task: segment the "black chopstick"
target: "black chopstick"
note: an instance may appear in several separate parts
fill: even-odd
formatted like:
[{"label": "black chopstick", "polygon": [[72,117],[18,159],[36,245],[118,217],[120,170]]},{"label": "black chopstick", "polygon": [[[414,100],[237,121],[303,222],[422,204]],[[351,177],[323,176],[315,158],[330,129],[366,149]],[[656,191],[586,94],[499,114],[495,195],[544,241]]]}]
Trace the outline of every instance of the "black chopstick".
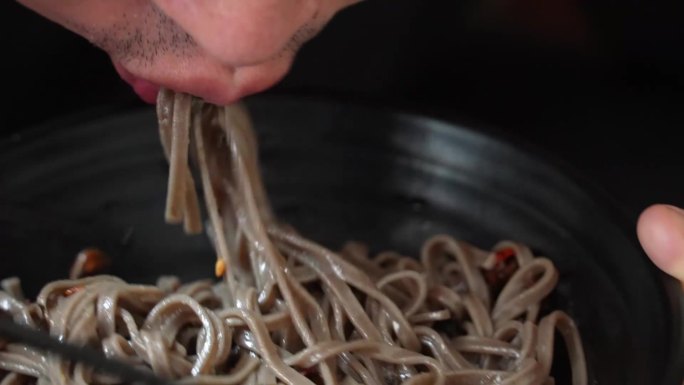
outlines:
[{"label": "black chopstick", "polygon": [[100,352],[88,347],[82,347],[62,342],[45,332],[16,324],[11,319],[0,317],[0,336],[12,341],[21,343],[59,355],[68,360],[84,363],[94,369],[116,377],[124,381],[133,382],[140,382],[152,385],[170,385],[174,383],[159,378],[152,373],[134,367],[119,360],[108,358]]}]

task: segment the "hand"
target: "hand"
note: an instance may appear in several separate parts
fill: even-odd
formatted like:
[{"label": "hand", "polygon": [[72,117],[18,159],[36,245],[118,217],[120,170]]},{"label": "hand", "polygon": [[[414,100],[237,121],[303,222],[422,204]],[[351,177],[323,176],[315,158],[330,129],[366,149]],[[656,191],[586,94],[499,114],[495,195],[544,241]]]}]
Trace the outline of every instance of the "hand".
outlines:
[{"label": "hand", "polygon": [[665,205],[653,205],[645,210],[641,215],[638,222],[637,231],[639,239],[645,251],[655,264],[662,270],[683,282],[684,282],[684,210],[673,206]]},{"label": "hand", "polygon": [[67,0],[18,0],[24,5],[86,38],[109,54],[118,72],[144,100],[154,104],[159,86],[195,95],[215,104],[228,104],[242,97],[265,89],[276,83],[287,73],[300,46],[319,32],[339,10],[360,0]]}]

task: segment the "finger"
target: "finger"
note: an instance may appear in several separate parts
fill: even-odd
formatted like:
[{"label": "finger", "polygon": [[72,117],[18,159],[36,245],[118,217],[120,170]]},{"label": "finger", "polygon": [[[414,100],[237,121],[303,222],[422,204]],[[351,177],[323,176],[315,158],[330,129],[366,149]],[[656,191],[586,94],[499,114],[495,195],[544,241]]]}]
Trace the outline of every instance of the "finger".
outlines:
[{"label": "finger", "polygon": [[647,254],[658,267],[667,273],[684,282],[684,210],[670,205],[654,205],[646,209],[641,215],[638,222],[637,229],[638,236],[642,246]]}]

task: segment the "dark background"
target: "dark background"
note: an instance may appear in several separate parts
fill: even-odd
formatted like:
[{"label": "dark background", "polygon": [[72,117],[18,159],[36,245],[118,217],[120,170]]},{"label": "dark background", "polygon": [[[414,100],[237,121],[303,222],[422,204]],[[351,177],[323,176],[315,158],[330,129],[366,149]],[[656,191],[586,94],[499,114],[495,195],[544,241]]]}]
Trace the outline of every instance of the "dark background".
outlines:
[{"label": "dark background", "polygon": [[[569,164],[607,190],[634,217],[648,203],[667,202],[684,206],[684,159],[681,128],[684,124],[682,92],[684,83],[684,13],[676,1],[596,0],[368,0],[340,14],[319,37],[304,47],[290,75],[271,92],[322,95],[368,103],[387,105],[455,120],[478,129],[492,130],[535,146]],[[0,7],[2,50],[3,98],[0,120],[1,136],[10,136],[29,125],[100,106],[140,106],[134,95],[116,75],[106,56],[87,42],[11,2],[3,1]]]}]

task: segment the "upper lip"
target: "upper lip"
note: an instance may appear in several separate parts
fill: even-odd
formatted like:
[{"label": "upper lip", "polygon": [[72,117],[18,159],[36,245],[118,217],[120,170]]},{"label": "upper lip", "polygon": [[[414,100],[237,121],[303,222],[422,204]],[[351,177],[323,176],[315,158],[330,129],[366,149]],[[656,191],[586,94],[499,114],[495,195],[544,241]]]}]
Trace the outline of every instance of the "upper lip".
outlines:
[{"label": "upper lip", "polygon": [[140,66],[132,66],[114,62],[114,66],[122,79],[129,83],[138,95],[144,100],[155,104],[157,92],[161,86],[177,92],[183,92],[199,97],[208,102],[219,105],[227,105],[235,102],[244,96],[258,92],[276,83],[287,71],[288,67],[291,63],[291,57],[286,57],[277,62],[249,67],[234,68],[223,64],[206,56],[198,56],[178,60],[174,58],[160,58],[150,65]]},{"label": "upper lip", "polygon": [[156,103],[156,94],[161,86],[179,92],[185,92],[200,97],[212,103],[221,104],[227,104],[236,100],[239,96],[239,90],[231,84],[232,80],[232,75],[209,70],[200,63],[192,67],[192,71],[168,71],[165,66],[159,65],[149,68],[142,69],[143,74],[136,68],[128,68],[122,64],[114,62],[114,66],[121,78],[128,83],[139,96],[148,103]]}]

